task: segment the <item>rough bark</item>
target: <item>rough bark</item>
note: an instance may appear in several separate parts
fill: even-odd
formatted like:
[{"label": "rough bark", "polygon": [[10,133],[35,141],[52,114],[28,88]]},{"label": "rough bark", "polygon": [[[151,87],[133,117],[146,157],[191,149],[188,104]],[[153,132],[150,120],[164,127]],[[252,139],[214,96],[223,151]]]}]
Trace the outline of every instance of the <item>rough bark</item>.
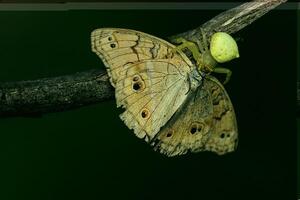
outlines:
[{"label": "rough bark", "polygon": [[2,83],[0,86],[0,117],[15,116],[36,116],[42,113],[61,111],[86,105],[97,103],[108,99],[112,99],[114,95],[113,89],[108,80],[108,76],[105,71],[97,70],[90,70],[92,71],[83,72],[65,76],[50,78],[38,79],[40,80],[14,82],[8,83]]}]

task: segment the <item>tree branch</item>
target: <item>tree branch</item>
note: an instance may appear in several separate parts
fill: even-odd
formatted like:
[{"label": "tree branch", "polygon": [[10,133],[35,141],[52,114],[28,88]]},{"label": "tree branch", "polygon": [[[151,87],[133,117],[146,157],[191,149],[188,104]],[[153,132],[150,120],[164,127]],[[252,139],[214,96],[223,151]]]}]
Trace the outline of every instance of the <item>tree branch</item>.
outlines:
[{"label": "tree branch", "polygon": [[195,29],[170,37],[170,41],[173,42],[178,37],[182,37],[203,46],[204,45],[202,40],[201,33],[201,28],[204,32],[207,40],[209,40],[212,34],[216,32],[226,32],[230,34],[237,32],[250,24],[261,17],[265,14],[279,5],[287,1],[288,0],[256,0],[251,2],[245,3],[241,5],[227,11],[223,12],[205,23],[199,27]]},{"label": "tree branch", "polygon": [[39,80],[4,83],[0,84],[0,117],[17,116],[35,116],[43,113],[61,111],[87,105],[93,104],[113,98],[114,94],[113,89],[108,80],[108,76],[105,71],[97,70],[90,70],[92,71],[83,72],[65,76],[50,78],[39,79]]},{"label": "tree branch", "polygon": [[[110,99],[114,98],[114,90],[110,84],[106,73],[102,70],[93,70],[91,71],[83,72],[65,76],[28,81],[5,83],[0,83],[0,117],[17,116],[28,116],[51,112],[62,111],[69,109],[101,102]],[[226,32],[231,34],[240,30],[253,22],[275,7],[287,0],[262,0],[245,3],[237,7],[222,13],[195,29],[169,38],[171,42],[178,37],[183,37],[198,44],[203,46],[200,28],[204,31],[207,39],[215,32],[220,31]]]}]

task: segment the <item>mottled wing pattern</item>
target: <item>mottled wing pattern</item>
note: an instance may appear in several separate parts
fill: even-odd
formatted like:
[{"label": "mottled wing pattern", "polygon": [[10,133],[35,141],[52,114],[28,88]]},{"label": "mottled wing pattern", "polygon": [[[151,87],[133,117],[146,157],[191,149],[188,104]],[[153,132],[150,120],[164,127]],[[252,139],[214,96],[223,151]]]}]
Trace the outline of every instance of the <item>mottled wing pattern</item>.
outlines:
[{"label": "mottled wing pattern", "polygon": [[195,93],[191,93],[184,105],[180,109],[162,129],[153,140],[152,144],[156,150],[168,156],[172,156],[184,154],[188,152],[211,151],[220,155],[234,151],[237,144],[238,136],[237,125],[233,106],[225,90],[216,78],[208,76],[203,80],[202,84]]},{"label": "mottled wing pattern", "polygon": [[104,28],[93,31],[91,36],[92,44],[92,49],[102,60],[106,67],[112,84],[116,89],[115,94],[118,107],[122,106],[126,111],[121,114],[121,118],[130,129],[134,129],[135,134],[140,138],[144,138],[146,141],[150,141],[160,129],[171,117],[185,100],[189,90],[189,84],[188,75],[192,69],[192,64],[183,53],[171,51],[176,47],[165,41],[150,35],[141,32],[125,29],[116,29]]},{"label": "mottled wing pattern", "polygon": [[129,66],[133,63],[140,62],[146,60],[152,60],[163,59],[176,66],[180,71],[185,72],[189,71],[192,64],[190,60],[181,52],[171,52],[175,47],[174,45],[154,36],[141,32],[133,30],[126,29],[110,28],[102,28],[94,30],[91,34],[91,38],[92,50],[94,52],[101,58],[107,69],[107,71],[110,76],[110,80],[113,86],[115,86],[116,82],[120,77],[119,73],[124,70],[124,67]]}]

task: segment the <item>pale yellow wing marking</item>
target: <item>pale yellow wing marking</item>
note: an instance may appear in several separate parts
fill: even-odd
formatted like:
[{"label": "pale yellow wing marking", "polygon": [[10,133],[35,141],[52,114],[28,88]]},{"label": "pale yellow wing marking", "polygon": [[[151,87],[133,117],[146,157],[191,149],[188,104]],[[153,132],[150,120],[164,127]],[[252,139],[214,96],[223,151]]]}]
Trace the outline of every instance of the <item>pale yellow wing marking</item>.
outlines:
[{"label": "pale yellow wing marking", "polygon": [[145,33],[127,29],[107,28],[103,28],[94,30],[91,35],[92,51],[96,53],[100,57],[107,68],[108,73],[110,76],[110,81],[114,87],[116,82],[120,76],[119,74],[123,67],[129,64],[146,60],[167,59],[171,63],[175,65],[181,66],[183,72],[189,71],[192,64],[190,60],[181,52],[172,53],[174,52],[171,50],[175,48],[175,46],[163,40]]},{"label": "pale yellow wing marking", "polygon": [[152,144],[155,150],[159,151],[165,155],[172,156],[184,154],[188,152],[211,151],[215,152],[220,155],[233,151],[237,144],[238,134],[236,120],[232,104],[225,90],[218,80],[211,76],[207,76],[203,81],[203,83],[195,93],[189,95],[188,99],[180,109],[162,129],[156,136],[153,141]]},{"label": "pale yellow wing marking", "polygon": [[172,116],[184,101],[190,88],[188,77],[191,71],[195,69],[190,60],[181,52],[173,51],[175,46],[165,41],[151,35],[133,30],[109,28],[104,28],[93,31],[91,37],[92,45],[92,49],[102,60],[106,67],[112,84],[116,89],[115,94],[118,107],[122,106],[126,110],[121,114],[121,118],[130,129],[134,129],[134,133],[139,137],[149,141],[153,138],[160,129]]}]

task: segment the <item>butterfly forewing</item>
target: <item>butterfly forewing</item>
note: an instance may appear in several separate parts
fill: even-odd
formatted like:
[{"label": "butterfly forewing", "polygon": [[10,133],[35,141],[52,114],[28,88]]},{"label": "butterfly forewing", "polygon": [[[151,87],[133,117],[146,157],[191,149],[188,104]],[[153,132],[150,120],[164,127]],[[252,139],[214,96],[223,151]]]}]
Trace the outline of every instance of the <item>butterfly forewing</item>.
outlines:
[{"label": "butterfly forewing", "polygon": [[130,129],[134,129],[135,134],[139,137],[149,141],[153,138],[184,102],[190,90],[189,75],[195,68],[187,57],[182,53],[174,50],[175,46],[165,41],[150,35],[141,32],[125,29],[116,29],[104,28],[93,31],[91,36],[92,46],[92,50],[101,58],[107,69],[112,85],[115,87],[117,106],[122,106],[126,110],[121,114],[121,118]]},{"label": "butterfly forewing", "polygon": [[104,63],[110,76],[111,83],[114,85],[116,81],[119,77],[118,73],[122,70],[124,66],[128,66],[127,64],[148,60],[164,59],[171,63],[177,65],[180,71],[184,72],[188,72],[191,70],[192,64],[190,60],[182,52],[176,51],[171,51],[176,47],[168,42],[154,36],[144,33],[132,30],[127,29],[107,28],[103,28],[94,30],[91,34],[92,51],[96,53],[100,57]]}]

